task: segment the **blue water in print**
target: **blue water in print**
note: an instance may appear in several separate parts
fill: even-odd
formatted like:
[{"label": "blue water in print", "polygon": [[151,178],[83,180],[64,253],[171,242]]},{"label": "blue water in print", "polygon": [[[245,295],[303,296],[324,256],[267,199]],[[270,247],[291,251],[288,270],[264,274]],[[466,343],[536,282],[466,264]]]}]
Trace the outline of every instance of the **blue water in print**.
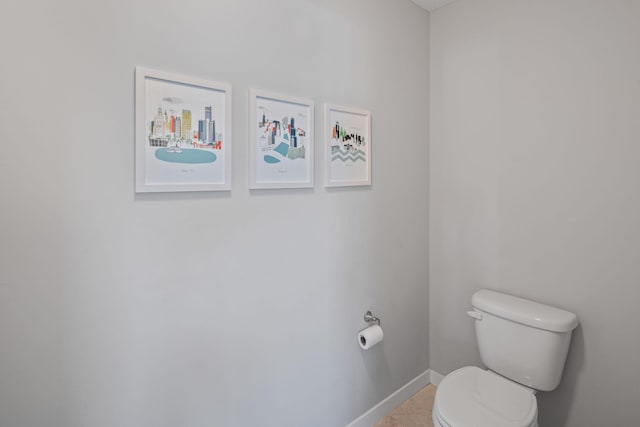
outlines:
[{"label": "blue water in print", "polygon": [[288,144],[284,143],[280,143],[274,151],[278,152],[280,154],[284,157],[286,157],[288,152],[289,146]]},{"label": "blue water in print", "polygon": [[173,163],[194,164],[212,163],[216,161],[217,158],[214,152],[198,149],[182,149],[180,153],[170,152],[165,148],[158,148],[155,153],[155,157],[160,160]]}]

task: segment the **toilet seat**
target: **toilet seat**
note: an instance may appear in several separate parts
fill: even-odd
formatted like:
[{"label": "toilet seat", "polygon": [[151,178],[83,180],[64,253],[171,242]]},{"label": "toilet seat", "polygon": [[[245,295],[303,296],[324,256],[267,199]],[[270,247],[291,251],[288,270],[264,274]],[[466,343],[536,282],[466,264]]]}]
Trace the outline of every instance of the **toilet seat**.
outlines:
[{"label": "toilet seat", "polygon": [[433,411],[434,425],[442,427],[537,427],[537,402],[534,394],[528,389],[491,372],[471,366],[459,369],[449,374],[442,380],[437,389]]}]

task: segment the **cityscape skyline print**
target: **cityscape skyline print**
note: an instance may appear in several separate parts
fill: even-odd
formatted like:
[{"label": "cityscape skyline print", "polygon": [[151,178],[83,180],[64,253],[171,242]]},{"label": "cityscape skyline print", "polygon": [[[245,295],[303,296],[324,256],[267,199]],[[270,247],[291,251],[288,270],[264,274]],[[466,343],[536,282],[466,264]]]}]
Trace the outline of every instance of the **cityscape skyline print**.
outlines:
[{"label": "cityscape skyline print", "polygon": [[368,111],[325,104],[325,118],[324,122],[325,130],[325,156],[326,186],[333,186],[369,185],[371,168],[370,157],[371,150],[370,125],[370,115]]},{"label": "cityscape skyline print", "polygon": [[312,182],[312,137],[311,133],[313,117],[311,106],[290,100],[286,97],[253,95],[252,99],[251,124],[251,152],[252,176],[255,180],[252,185],[259,188],[262,182],[272,188],[286,188],[290,186],[302,186]]},{"label": "cityscape skyline print", "polygon": [[228,90],[218,89],[213,82],[205,82],[195,79],[192,83],[188,77],[178,76],[174,78],[156,78],[156,72],[164,77],[166,73],[150,71],[150,75],[146,75],[140,82],[144,91],[141,95],[144,101],[143,136],[136,135],[137,155],[144,158],[142,178],[148,187],[157,186],[166,186],[198,188],[208,186],[208,188],[227,187],[230,180],[230,175],[227,170],[230,166],[228,159],[229,143],[226,136],[229,116],[227,110]]}]

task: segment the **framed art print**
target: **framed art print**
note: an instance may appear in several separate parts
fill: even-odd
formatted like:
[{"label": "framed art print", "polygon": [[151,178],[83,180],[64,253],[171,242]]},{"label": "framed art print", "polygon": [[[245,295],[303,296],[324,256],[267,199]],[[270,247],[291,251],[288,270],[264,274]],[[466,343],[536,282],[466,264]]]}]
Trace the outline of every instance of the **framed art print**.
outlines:
[{"label": "framed art print", "polygon": [[250,141],[249,148],[250,168],[249,184],[251,189],[304,188],[313,188],[313,136],[314,106],[312,100],[290,97],[257,90],[250,90]]},{"label": "framed art print", "polygon": [[358,109],[325,104],[324,111],[324,131],[325,175],[326,179],[325,186],[330,187],[371,185],[371,115],[369,111]]},{"label": "framed art print", "polygon": [[231,86],[227,84],[160,71],[137,67],[135,92],[135,192],[216,191],[231,189]]}]

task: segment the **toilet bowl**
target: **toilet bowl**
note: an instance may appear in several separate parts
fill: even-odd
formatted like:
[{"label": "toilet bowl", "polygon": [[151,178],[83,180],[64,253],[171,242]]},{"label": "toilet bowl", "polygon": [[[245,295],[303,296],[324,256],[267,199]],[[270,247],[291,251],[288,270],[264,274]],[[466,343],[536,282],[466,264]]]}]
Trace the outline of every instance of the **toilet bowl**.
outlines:
[{"label": "toilet bowl", "polygon": [[485,370],[472,366],[463,367],[446,375],[437,387],[432,414],[434,427],[538,427],[536,391],[551,391],[557,387],[561,379],[573,330],[578,326],[578,318],[574,313],[532,301],[490,290],[480,290],[472,296],[472,305],[474,309],[466,314],[474,319],[475,329],[481,360],[490,370]]},{"label": "toilet bowl", "polygon": [[433,421],[435,427],[538,427],[537,420],[537,402],[533,391],[491,372],[470,365],[448,374],[439,385],[433,409]]}]

